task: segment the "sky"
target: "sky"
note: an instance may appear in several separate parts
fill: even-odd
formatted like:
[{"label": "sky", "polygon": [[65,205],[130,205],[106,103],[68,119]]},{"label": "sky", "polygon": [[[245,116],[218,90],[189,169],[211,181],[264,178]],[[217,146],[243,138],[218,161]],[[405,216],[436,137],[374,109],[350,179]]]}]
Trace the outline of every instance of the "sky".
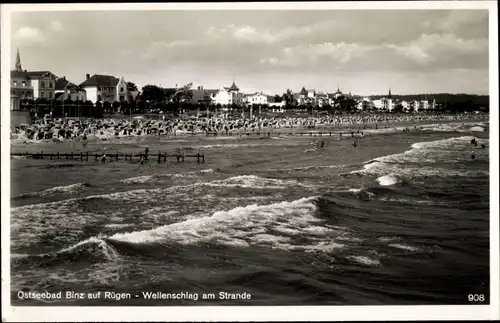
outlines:
[{"label": "sky", "polygon": [[20,50],[23,70],[48,70],[77,84],[83,82],[87,73],[112,75],[136,83],[140,88],[148,83],[170,88],[192,82],[207,89],[213,89],[231,85],[233,78],[243,93],[260,91],[272,95],[291,89],[294,93],[303,87],[328,92],[340,91],[363,95],[386,94],[391,87],[393,94],[446,93],[489,94],[488,50],[488,10],[232,10],[188,11],[158,10],[154,11],[89,11],[17,12],[12,14],[11,37],[11,65],[14,69],[16,49]]}]

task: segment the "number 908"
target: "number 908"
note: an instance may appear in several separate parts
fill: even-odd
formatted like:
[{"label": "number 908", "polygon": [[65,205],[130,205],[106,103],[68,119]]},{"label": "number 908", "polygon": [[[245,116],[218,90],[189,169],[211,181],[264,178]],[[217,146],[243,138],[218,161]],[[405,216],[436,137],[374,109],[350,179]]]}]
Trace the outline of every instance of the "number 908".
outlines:
[{"label": "number 908", "polygon": [[469,294],[468,297],[468,301],[471,302],[483,302],[485,301],[485,297],[484,294]]}]

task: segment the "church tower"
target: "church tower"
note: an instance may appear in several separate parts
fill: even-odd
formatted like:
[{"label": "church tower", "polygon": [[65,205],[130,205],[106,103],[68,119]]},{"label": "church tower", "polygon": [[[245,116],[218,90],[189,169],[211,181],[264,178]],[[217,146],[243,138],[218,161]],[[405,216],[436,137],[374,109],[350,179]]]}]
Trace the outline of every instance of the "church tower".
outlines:
[{"label": "church tower", "polygon": [[23,71],[22,68],[21,61],[20,57],[19,48],[17,48],[17,54],[16,59],[15,70],[20,72]]}]

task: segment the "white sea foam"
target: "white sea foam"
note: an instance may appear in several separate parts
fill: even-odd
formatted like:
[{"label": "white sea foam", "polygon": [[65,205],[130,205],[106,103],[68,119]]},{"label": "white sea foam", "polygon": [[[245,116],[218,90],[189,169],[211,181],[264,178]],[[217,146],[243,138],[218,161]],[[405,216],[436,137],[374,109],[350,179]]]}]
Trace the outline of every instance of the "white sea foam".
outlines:
[{"label": "white sea foam", "polygon": [[396,240],[400,240],[399,239],[398,237],[394,237],[382,236],[383,237],[379,237],[378,240],[383,242],[387,242]]},{"label": "white sea foam", "polygon": [[58,186],[43,190],[43,191],[32,192],[23,194],[20,196],[45,196],[55,194],[71,194],[75,193],[84,189],[84,188],[89,184],[81,182],[83,183],[78,183],[62,186]]},{"label": "white sea foam", "polygon": [[139,176],[125,179],[120,181],[121,182],[127,184],[145,183],[150,181],[154,178],[153,177],[152,175],[145,175],[143,176]]},{"label": "white sea foam", "polygon": [[474,132],[484,132],[485,130],[485,128],[483,127],[477,126],[473,126],[475,127],[471,127],[469,130],[469,131]]},{"label": "white sea foam", "polygon": [[376,266],[380,265],[380,261],[377,259],[370,258],[365,256],[353,255],[349,255],[351,256],[347,256],[346,258],[354,261],[361,264],[371,266]]},{"label": "white sea foam", "polygon": [[[419,176],[463,176],[486,175],[490,173],[484,170],[458,169],[442,168],[440,162],[459,162],[469,158],[470,141],[475,137],[469,136],[465,136],[427,142],[421,142],[412,144],[411,149],[403,153],[384,156],[368,161],[363,165],[363,169],[350,172],[350,174],[360,173],[365,174],[391,175],[408,177]],[[476,154],[477,158],[484,158],[483,155]],[[482,139],[483,142],[487,143],[488,139]],[[425,165],[422,163],[432,164],[434,165]]]},{"label": "white sea foam", "polygon": [[409,246],[405,244],[389,244],[390,247],[392,247],[408,251],[418,251],[419,249],[417,247]]},{"label": "white sea foam", "polygon": [[266,178],[254,175],[238,175],[240,176],[231,177],[227,179],[214,181],[201,184],[204,185],[218,187],[237,187],[244,188],[267,189],[283,189],[292,186],[304,186],[304,184],[291,180],[285,180]]},{"label": "white sea foam", "polygon": [[209,216],[196,218],[164,226],[151,230],[115,234],[109,238],[134,243],[147,243],[162,240],[169,240],[185,244],[216,240],[220,243],[225,244],[235,238],[244,240],[250,244],[262,244],[285,248],[289,245],[289,237],[277,236],[265,232],[266,227],[271,228],[276,227],[278,218],[285,223],[280,224],[281,228],[291,229],[286,234],[297,234],[304,233],[303,229],[318,221],[313,215],[316,208],[313,201],[316,197],[309,197],[290,202],[283,202],[266,205],[253,204],[242,207],[237,207],[227,211],[218,211]]},{"label": "white sea foam", "polygon": [[105,227],[110,228],[120,228],[132,226],[134,225],[130,223],[113,223],[105,225]]},{"label": "white sea foam", "polygon": [[390,186],[398,183],[398,179],[395,175],[391,174],[387,175],[385,175],[378,178],[377,179],[378,183],[382,186]]}]

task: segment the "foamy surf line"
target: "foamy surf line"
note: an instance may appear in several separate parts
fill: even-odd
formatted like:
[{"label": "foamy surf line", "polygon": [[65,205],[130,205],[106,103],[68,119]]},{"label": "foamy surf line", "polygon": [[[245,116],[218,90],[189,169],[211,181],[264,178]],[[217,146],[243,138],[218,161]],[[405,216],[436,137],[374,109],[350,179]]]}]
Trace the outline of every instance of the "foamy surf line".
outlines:
[{"label": "foamy surf line", "polygon": [[[352,171],[342,175],[372,173],[376,173],[383,170],[390,171],[392,165],[403,165],[411,162],[415,163],[430,162],[434,164],[438,162],[437,157],[445,152],[454,152],[458,149],[465,150],[470,142],[475,137],[471,136],[462,136],[430,141],[413,143],[410,149],[400,153],[388,155],[372,159],[364,163],[362,169]],[[418,168],[411,168],[408,167],[407,171],[400,174],[386,174],[376,180],[382,185],[392,185],[396,183],[397,179],[396,175],[409,175],[412,171],[416,171],[414,175],[440,175],[463,176],[469,176],[470,174],[457,171],[448,171],[447,175],[429,167],[420,167],[420,173]],[[488,145],[489,139],[482,139],[480,140]],[[426,156],[431,153],[435,153],[435,155]]]},{"label": "foamy surf line", "polygon": [[[156,199],[158,195],[169,193],[175,193],[180,194],[185,192],[202,186],[206,186],[226,188],[230,189],[236,187],[247,189],[285,189],[291,186],[309,187],[308,185],[294,181],[288,181],[277,179],[267,178],[254,175],[240,175],[221,180],[217,180],[209,182],[199,182],[183,185],[176,185],[165,188],[144,188],[104,194],[95,195],[91,195],[83,197],[66,199],[60,201],[25,205],[12,208],[11,211],[16,212],[27,211],[39,208],[49,208],[66,205],[67,206],[74,202],[86,200],[101,199],[116,201],[139,201],[144,202],[145,200]],[[150,180],[149,178],[140,177],[139,182]],[[212,173],[210,169],[202,171],[202,174]],[[132,177],[130,182],[135,181]]]},{"label": "foamy surf line", "polygon": [[19,197],[45,196],[55,194],[73,194],[78,192],[86,188],[87,187],[91,186],[90,184],[85,182],[80,182],[82,183],[78,183],[62,186],[58,186],[46,189],[45,190],[26,193],[21,194]]},{"label": "foamy surf line", "polygon": [[187,172],[175,174],[173,173],[163,173],[152,175],[145,175],[127,178],[119,181],[122,183],[127,184],[141,184],[149,182],[157,178],[164,177],[180,178],[185,177],[187,178],[192,177],[203,176],[201,175],[213,173],[217,170],[211,169],[203,169],[203,170]]}]

